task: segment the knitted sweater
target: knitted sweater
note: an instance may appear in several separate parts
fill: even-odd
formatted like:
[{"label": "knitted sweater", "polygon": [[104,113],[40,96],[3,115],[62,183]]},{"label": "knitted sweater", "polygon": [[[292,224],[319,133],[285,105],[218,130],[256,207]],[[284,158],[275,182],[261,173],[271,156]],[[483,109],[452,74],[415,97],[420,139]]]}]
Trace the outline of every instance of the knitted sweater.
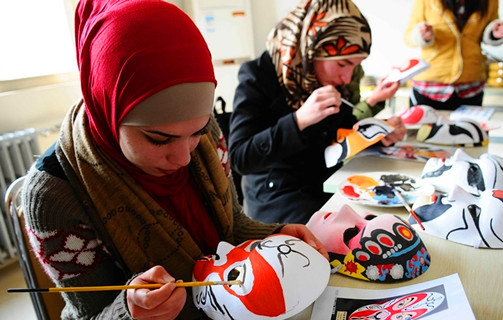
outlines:
[{"label": "knitted sweater", "polygon": [[[59,163],[53,146],[43,155],[29,171],[22,192],[22,205],[25,212],[27,230],[33,250],[47,273],[57,286],[65,287],[72,286],[96,286],[126,284],[135,276],[121,263],[121,258],[112,254],[104,245],[90,219],[76,196]],[[132,319],[127,308],[125,291],[109,291],[107,292],[72,293],[61,293],[66,303],[61,315],[61,319]],[[235,245],[249,239],[264,238],[279,229],[282,225],[274,224],[263,224],[247,218],[238,202],[232,180],[231,185],[233,197],[234,233]],[[192,297],[188,291],[187,303],[192,304]],[[217,142],[219,137],[213,133],[213,137]],[[185,267],[192,269],[192,264]],[[226,151],[226,146],[220,149]],[[182,279],[187,282],[192,279]],[[110,190],[111,197],[114,191]],[[217,125],[213,119],[212,124]],[[204,317],[202,312],[199,316]]]}]

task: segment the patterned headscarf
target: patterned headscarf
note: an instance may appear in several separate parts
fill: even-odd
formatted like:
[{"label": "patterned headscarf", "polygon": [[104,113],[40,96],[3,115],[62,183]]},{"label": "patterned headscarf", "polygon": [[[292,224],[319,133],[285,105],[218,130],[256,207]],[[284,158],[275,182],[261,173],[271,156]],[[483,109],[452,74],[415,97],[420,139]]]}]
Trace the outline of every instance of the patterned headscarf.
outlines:
[{"label": "patterned headscarf", "polygon": [[302,0],[292,11],[271,30],[266,43],[266,47],[272,58],[280,84],[285,92],[288,104],[294,109],[298,109],[319,84],[314,73],[313,61],[317,59],[343,59],[369,56],[371,44],[371,34],[369,25],[367,21],[353,2],[349,0]]}]

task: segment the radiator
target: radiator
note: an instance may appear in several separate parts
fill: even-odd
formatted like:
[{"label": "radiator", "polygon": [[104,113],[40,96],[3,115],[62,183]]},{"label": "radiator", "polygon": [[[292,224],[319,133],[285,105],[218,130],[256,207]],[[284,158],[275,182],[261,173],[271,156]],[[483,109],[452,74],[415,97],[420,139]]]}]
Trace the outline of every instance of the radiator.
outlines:
[{"label": "radiator", "polygon": [[4,262],[6,258],[13,258],[16,253],[14,242],[14,234],[9,220],[8,213],[5,206],[5,194],[8,187],[14,180],[26,174],[28,170],[34,161],[36,156],[40,155],[40,150],[38,142],[38,133],[34,128],[20,130],[13,132],[0,135],[0,193],[1,197],[0,214],[0,263]]}]

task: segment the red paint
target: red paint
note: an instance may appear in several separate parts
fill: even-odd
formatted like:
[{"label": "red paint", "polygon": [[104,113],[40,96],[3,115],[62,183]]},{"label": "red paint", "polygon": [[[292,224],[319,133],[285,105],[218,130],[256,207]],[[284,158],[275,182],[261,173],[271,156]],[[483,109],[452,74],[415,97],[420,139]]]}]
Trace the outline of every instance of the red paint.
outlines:
[{"label": "red paint", "polygon": [[356,193],[353,186],[347,185],[342,188],[342,192],[349,197],[355,198],[359,198],[361,196],[357,193]]},{"label": "red paint", "polygon": [[[233,264],[240,261],[249,260],[253,269],[248,271],[254,273],[254,282],[250,291],[244,296],[238,295],[233,289],[228,286],[224,286],[225,290],[232,295],[236,296],[251,313],[262,316],[271,317],[276,317],[286,312],[286,306],[281,281],[273,268],[268,261],[264,259],[257,250],[248,251],[244,249],[251,243],[258,240],[248,240],[227,253],[227,262],[219,266],[214,266],[214,260],[207,258],[201,259],[197,261],[194,267],[193,274],[196,281],[203,281],[212,273],[217,272],[220,277],[218,280],[222,281],[226,280],[224,276],[225,271]],[[261,303],[266,300],[268,303]]]},{"label": "red paint", "polygon": [[355,261],[347,261],[345,264],[345,272],[347,272],[351,274],[353,273],[357,273],[358,271],[358,267],[356,263],[353,262]]},{"label": "red paint", "polygon": [[503,190],[493,190],[493,196],[494,198],[498,198],[503,200]]},{"label": "red paint", "polygon": [[378,241],[382,244],[388,247],[390,247],[394,246],[394,242],[388,235],[384,235],[382,234],[378,236]]},{"label": "red paint", "polygon": [[375,255],[377,255],[381,254],[381,248],[374,244],[368,244],[367,247],[368,250]]},{"label": "red paint", "polygon": [[405,226],[401,226],[398,228],[398,232],[404,239],[408,240],[412,240],[413,236],[412,232],[406,227]]}]

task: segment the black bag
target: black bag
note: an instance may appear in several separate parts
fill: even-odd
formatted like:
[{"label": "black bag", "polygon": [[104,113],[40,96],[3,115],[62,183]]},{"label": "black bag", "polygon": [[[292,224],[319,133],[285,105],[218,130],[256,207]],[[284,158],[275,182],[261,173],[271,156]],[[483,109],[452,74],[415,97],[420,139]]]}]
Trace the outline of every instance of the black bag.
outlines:
[{"label": "black bag", "polygon": [[[213,111],[213,113],[218,123],[226,141],[228,141],[229,134],[230,128],[230,120],[232,111],[226,110],[226,103],[224,99],[220,96],[216,99]],[[235,186],[238,197],[238,200],[241,205],[243,204],[243,194],[241,188],[241,175],[236,172],[232,167],[232,162],[231,165],[231,171]]]}]

